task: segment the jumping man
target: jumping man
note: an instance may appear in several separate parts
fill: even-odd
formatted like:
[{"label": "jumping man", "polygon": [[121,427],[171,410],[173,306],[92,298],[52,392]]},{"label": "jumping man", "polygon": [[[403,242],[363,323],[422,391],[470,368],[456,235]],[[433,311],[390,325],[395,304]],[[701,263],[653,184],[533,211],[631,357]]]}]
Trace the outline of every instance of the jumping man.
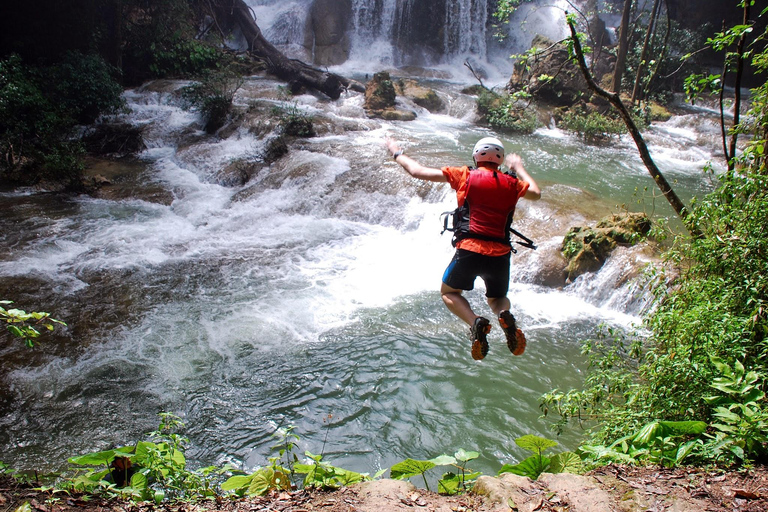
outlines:
[{"label": "jumping man", "polygon": [[[488,353],[487,335],[492,327],[487,318],[475,314],[462,292],[473,289],[475,279],[480,276],[485,283],[487,301],[505,334],[509,350],[515,355],[522,355],[526,346],[526,340],[521,330],[517,328],[514,316],[510,312],[510,302],[507,295],[509,289],[511,248],[508,230],[517,201],[521,198],[537,200],[541,197],[540,189],[524,168],[520,157],[516,154],[505,155],[503,145],[498,139],[488,137],[478,141],[473,150],[473,157],[476,167],[445,167],[441,169],[426,167],[404,153],[395,140],[387,138],[384,144],[397,163],[414,178],[436,182],[447,182],[455,190],[463,221],[456,231],[456,251],[443,276],[441,290],[442,299],[449,310],[470,326],[471,354],[474,360],[482,360]],[[501,172],[498,167],[503,163],[516,174],[512,175]]]}]

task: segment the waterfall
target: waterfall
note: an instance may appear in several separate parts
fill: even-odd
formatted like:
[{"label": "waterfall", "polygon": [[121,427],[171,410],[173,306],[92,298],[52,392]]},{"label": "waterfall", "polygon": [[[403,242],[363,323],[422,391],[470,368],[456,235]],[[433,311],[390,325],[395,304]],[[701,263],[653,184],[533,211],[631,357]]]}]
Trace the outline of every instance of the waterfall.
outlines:
[{"label": "waterfall", "polygon": [[[321,11],[317,23],[339,23],[346,26],[346,38],[337,37],[337,43],[346,56],[343,62],[323,62],[317,51],[317,35],[312,32],[312,6],[317,0],[295,0],[291,2],[279,2],[275,0],[247,0],[266,38],[290,57],[305,59],[321,66],[337,66],[340,71],[348,73],[362,72],[371,73],[388,66],[400,67],[413,66],[441,68],[451,75],[468,76],[463,64],[469,58],[476,69],[488,77],[498,76],[504,82],[511,72],[510,55],[525,52],[538,33],[557,41],[567,33],[563,15],[571,4],[566,0],[539,0],[525,3],[517,9],[506,26],[498,27],[493,17],[494,1],[487,0],[349,0],[349,4],[335,4],[332,12]],[[496,32],[506,34],[504,41],[497,41]]]}]

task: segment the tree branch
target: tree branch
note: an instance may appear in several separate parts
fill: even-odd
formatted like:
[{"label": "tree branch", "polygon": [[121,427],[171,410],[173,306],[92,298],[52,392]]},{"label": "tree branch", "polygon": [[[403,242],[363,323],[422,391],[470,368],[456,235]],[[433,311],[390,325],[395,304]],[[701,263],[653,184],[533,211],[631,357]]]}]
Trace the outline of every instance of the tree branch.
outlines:
[{"label": "tree branch", "polygon": [[679,217],[683,220],[692,236],[700,238],[701,234],[697,227],[688,225],[687,221],[690,212],[674,191],[653,160],[646,144],[630,113],[622,101],[619,94],[615,92],[609,92],[603,89],[596,84],[588,69],[579,38],[572,22],[568,20],[576,60],[589,87],[594,92],[605,99],[616,108],[630,133],[639,151],[641,158],[654,181]]}]

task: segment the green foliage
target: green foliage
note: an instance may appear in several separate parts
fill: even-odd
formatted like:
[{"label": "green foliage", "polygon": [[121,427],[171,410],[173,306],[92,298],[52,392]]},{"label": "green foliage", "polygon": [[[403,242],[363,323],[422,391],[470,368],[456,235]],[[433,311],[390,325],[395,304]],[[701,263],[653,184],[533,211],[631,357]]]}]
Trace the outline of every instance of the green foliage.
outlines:
[{"label": "green foliage", "polygon": [[586,141],[591,142],[603,140],[626,133],[626,126],[622,120],[594,111],[590,112],[586,112],[582,109],[578,108],[566,111],[561,117],[559,126],[566,130],[577,134]]},{"label": "green foliage", "polygon": [[451,466],[457,469],[458,473],[451,471],[444,473],[438,481],[438,492],[450,495],[468,491],[472,482],[482,474],[468,469],[467,463],[479,457],[479,452],[460,450],[452,456],[444,454],[429,460],[415,460],[410,458],[393,465],[390,469],[390,477],[394,479],[406,479],[421,475],[428,491],[429,487],[425,474],[430,469],[440,466]]},{"label": "green foliage", "polygon": [[[218,479],[231,469],[227,466],[223,468],[209,467],[193,470],[187,468],[185,450],[188,440],[177,433],[177,429],[183,428],[184,424],[174,414],[162,413],[159,428],[148,435],[152,441],[140,441],[134,446],[120,448],[87,454],[69,459],[70,463],[79,466],[99,466],[78,473],[64,482],[64,487],[83,492],[125,497],[140,501],[153,501],[158,504],[167,499],[190,499],[218,496]],[[126,487],[118,488],[110,474],[113,462],[119,458],[129,461],[133,472]]]},{"label": "green foliage", "polygon": [[583,444],[578,450],[584,454],[584,458],[600,463],[612,462],[626,464],[649,464],[673,467],[680,465],[693,453],[694,449],[702,444],[700,437],[707,427],[706,423],[698,421],[658,421],[654,420],[644,426],[637,432],[619,439],[608,446]]},{"label": "green foliage", "polygon": [[303,484],[305,488],[334,489],[371,479],[367,475],[351,471],[333,466],[322,460],[322,455],[317,455],[305,450],[305,454],[312,463],[295,464],[294,471],[299,474],[304,474],[305,478]]},{"label": "green foliage", "polygon": [[200,112],[205,121],[205,130],[211,134],[223,126],[231,109],[234,97],[244,82],[243,77],[232,69],[226,69],[221,71],[205,72],[201,80],[183,88],[181,94],[183,102],[186,107]]},{"label": "green foliage", "polygon": [[128,83],[139,83],[150,78],[177,78],[198,76],[207,70],[214,70],[227,65],[231,59],[227,54],[221,51],[220,41],[206,41],[197,39],[197,28],[200,24],[191,3],[184,0],[157,0],[150,3],[128,1],[127,10],[133,14],[130,22],[125,23],[123,36],[124,40],[123,65]]},{"label": "green foliage", "polygon": [[32,183],[43,175],[75,186],[82,170],[84,151],[81,144],[73,136],[76,124],[93,122],[99,115],[115,113],[125,105],[121,96],[122,89],[115,79],[115,72],[100,57],[71,52],[66,54],[62,62],[44,67],[29,66],[19,57],[13,55],[0,62],[0,157],[0,175],[17,182]]},{"label": "green foliage", "polygon": [[741,362],[736,361],[732,367],[714,356],[712,362],[720,373],[710,386],[720,393],[705,398],[708,403],[715,407],[713,428],[714,432],[703,449],[709,457],[728,462],[742,462],[752,457],[764,456],[768,451],[768,406],[765,393],[762,388],[765,381],[765,375],[754,371],[747,371]]},{"label": "green foliage", "polygon": [[283,134],[291,136],[302,137],[313,137],[315,134],[313,117],[299,107],[296,102],[288,106],[277,105],[272,108],[272,115],[278,118]]},{"label": "green foliage", "polygon": [[533,435],[526,435],[515,440],[516,444],[522,448],[535,454],[516,464],[506,464],[499,470],[498,474],[509,473],[528,477],[535,481],[543,472],[557,473],[562,472],[578,473],[582,471],[582,465],[581,458],[573,452],[565,452],[559,453],[550,458],[544,455],[545,451],[556,446],[556,442],[545,438]]},{"label": "green foliage", "polygon": [[526,102],[529,96],[524,90],[511,95],[501,95],[485,89],[477,98],[477,109],[480,116],[480,121],[487,124],[500,132],[515,134],[531,134],[541,125],[535,113]]},{"label": "green foliage", "polygon": [[45,312],[28,312],[18,309],[6,309],[4,306],[14,303],[3,299],[0,303],[0,322],[4,321],[7,325],[8,331],[14,336],[21,339],[27,347],[32,348],[36,339],[40,337],[40,329],[44,329],[49,331],[53,331],[56,324],[66,326],[64,322],[50,317],[50,314]]},{"label": "green foliage", "polygon": [[[590,441],[582,448],[598,461],[649,462],[673,466],[684,462],[749,464],[767,453],[768,404],[763,383],[768,370],[768,236],[768,167],[766,159],[768,112],[768,88],[765,83],[752,91],[750,111],[736,130],[752,137],[738,158],[736,167],[719,175],[716,191],[693,203],[686,222],[702,233],[697,237],[678,236],[665,255],[665,264],[657,269],[654,278],[656,305],[644,320],[650,336],[632,341],[629,352],[601,343],[603,353],[611,355],[607,362],[592,365],[583,390],[564,393],[555,391],[544,398],[544,409],[563,413],[568,418],[587,418],[597,420]],[[752,61],[758,71],[768,63],[768,48],[762,38],[763,48],[753,45]],[[719,37],[723,45],[731,45],[743,27],[731,33],[725,30]],[[588,349],[597,346],[588,341]]]}]

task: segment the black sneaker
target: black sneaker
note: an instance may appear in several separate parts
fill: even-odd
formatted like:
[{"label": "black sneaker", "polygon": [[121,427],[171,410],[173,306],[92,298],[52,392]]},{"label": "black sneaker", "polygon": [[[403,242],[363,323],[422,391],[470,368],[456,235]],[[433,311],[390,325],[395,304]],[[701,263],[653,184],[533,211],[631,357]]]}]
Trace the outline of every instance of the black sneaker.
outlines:
[{"label": "black sneaker", "polygon": [[470,338],[472,343],[471,352],[472,358],[475,360],[481,360],[488,354],[489,347],[486,336],[491,330],[491,326],[489,320],[483,317],[479,317],[475,319],[470,332]]},{"label": "black sneaker", "polygon": [[527,344],[526,339],[522,331],[516,327],[516,322],[514,316],[508,311],[502,311],[499,315],[499,322],[505,334],[508,348],[513,355],[518,356],[523,354]]}]

